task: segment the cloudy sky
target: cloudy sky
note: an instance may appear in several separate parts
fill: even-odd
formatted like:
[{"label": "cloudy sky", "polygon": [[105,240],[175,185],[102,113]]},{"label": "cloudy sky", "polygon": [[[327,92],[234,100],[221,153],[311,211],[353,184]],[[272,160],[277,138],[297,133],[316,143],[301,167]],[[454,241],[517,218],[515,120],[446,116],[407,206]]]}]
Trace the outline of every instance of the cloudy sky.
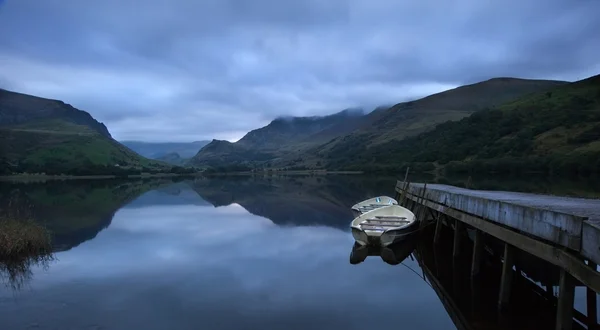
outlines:
[{"label": "cloudy sky", "polygon": [[151,141],[187,141],[216,138],[235,141],[249,130],[262,126],[279,115],[318,115],[334,113],[347,107],[388,104],[422,96],[464,84],[499,76],[576,80],[600,73],[600,0],[460,0],[452,1],[430,0],[142,0],[0,0],[0,88],[62,100],[88,112],[106,124],[115,138]]}]

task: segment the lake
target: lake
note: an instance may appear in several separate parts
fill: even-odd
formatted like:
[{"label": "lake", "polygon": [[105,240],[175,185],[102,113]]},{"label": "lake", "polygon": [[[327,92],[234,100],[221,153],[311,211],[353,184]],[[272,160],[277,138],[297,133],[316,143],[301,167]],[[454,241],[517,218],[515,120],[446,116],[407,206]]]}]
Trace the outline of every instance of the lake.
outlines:
[{"label": "lake", "polygon": [[[25,215],[44,225],[53,233],[54,260],[41,264],[28,265],[17,274],[0,267],[0,329],[363,329],[376,327],[411,329],[457,329],[456,323],[423,269],[435,267],[439,284],[455,297],[466,295],[468,289],[457,289],[457,278],[447,283],[444,276],[453,266],[433,260],[451,249],[437,251],[426,244],[415,246],[412,254],[397,265],[386,263],[378,256],[370,256],[358,264],[349,263],[354,241],[349,230],[352,203],[377,195],[394,195],[395,178],[351,176],[236,177],[171,181],[166,179],[62,181],[22,184],[2,183],[0,190],[1,211]],[[469,300],[454,309],[468,316],[466,322],[475,328],[501,327],[492,312],[494,296],[477,289],[484,297],[477,311]],[[508,317],[510,327],[536,328],[530,321],[545,315],[552,320],[552,312],[541,306],[536,314]]]}]

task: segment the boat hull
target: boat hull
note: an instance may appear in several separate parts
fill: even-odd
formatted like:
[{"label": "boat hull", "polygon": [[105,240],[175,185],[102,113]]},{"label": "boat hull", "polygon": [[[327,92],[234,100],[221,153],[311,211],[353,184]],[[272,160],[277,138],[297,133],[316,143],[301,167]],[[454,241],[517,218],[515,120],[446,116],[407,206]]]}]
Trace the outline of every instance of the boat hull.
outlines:
[{"label": "boat hull", "polygon": [[[352,227],[352,233],[354,238],[356,242],[362,246],[371,246],[386,247],[399,242],[403,241],[409,237],[418,230],[417,222],[415,222],[407,227],[401,229],[395,230],[391,230],[384,233],[391,237],[390,239],[386,239],[387,237],[382,234],[378,236],[374,235],[369,235],[364,231],[357,228]],[[384,238],[382,241],[382,235]]]}]

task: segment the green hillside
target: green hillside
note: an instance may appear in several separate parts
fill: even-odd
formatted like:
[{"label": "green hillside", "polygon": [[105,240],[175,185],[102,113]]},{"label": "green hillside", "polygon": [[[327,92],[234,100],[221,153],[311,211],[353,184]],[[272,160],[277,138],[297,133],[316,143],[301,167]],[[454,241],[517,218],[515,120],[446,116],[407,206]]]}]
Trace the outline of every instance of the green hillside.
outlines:
[{"label": "green hillside", "polygon": [[19,173],[32,173],[86,175],[119,174],[135,174],[145,171],[158,171],[170,169],[165,163],[149,160],[137,154],[113,139],[105,126],[97,121],[89,114],[60,101],[40,98],[23,94],[0,90],[0,175]]},{"label": "green hillside", "polygon": [[600,171],[600,76],[595,76],[587,79],[523,97],[496,107],[477,112],[459,121],[440,124],[434,130],[399,141],[391,142],[363,150],[352,157],[346,152],[329,155],[328,167],[350,169],[393,170],[411,162],[416,168],[429,169],[442,165],[449,172],[542,172],[587,174]]},{"label": "green hillside", "polygon": [[304,154],[301,158],[321,160],[326,157],[329,163],[335,162],[335,157],[339,157],[340,165],[344,158],[362,153],[371,147],[396,141],[431,130],[437,125],[450,121],[457,121],[485,108],[497,106],[535,92],[545,91],[566,84],[566,82],[546,80],[537,80],[510,78],[496,78],[456,88],[428,96],[418,100],[400,103],[388,109],[373,112],[365,119],[365,123],[358,129],[349,134],[334,139]]}]

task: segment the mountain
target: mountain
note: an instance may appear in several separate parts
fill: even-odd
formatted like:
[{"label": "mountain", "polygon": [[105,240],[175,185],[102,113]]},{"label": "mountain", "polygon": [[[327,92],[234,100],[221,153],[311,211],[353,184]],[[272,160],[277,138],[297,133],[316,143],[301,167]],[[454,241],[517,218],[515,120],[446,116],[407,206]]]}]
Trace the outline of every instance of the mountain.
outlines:
[{"label": "mountain", "polygon": [[250,132],[238,142],[232,144],[214,140],[190,161],[196,165],[206,165],[218,167],[235,164],[257,165],[279,167],[311,168],[318,167],[339,168],[351,162],[365,163],[364,154],[367,149],[379,145],[389,143],[433,129],[436,125],[449,121],[457,121],[480,110],[500,105],[531,93],[547,90],[568,83],[561,81],[521,79],[514,78],[496,78],[452,89],[413,101],[400,103],[390,107],[380,107],[367,114],[354,110],[347,110],[327,117],[307,118],[279,118],[262,128]]},{"label": "mountain", "polygon": [[326,141],[330,138],[347,132],[349,128],[351,129],[359,123],[364,114],[362,110],[349,109],[327,116],[299,117],[281,117],[274,120],[267,126],[252,131],[248,133],[235,144],[247,148],[258,148],[266,150],[275,150],[293,145],[300,144],[311,144]]},{"label": "mountain", "polygon": [[170,153],[169,153],[157,158],[157,160],[158,160],[174,165],[184,165],[187,160],[186,158],[182,158],[178,153],[174,152]]},{"label": "mountain", "polygon": [[350,169],[360,168],[374,170],[395,167],[406,163],[427,164],[430,169],[435,165],[440,166],[451,172],[533,172],[579,174],[600,173],[600,74],[586,79],[572,83],[559,85],[546,91],[530,94],[487,110],[477,112],[459,121],[442,123],[432,130],[403,140],[386,143],[363,150],[358,159],[345,151],[328,155],[331,159],[337,160],[336,167]]},{"label": "mountain", "polygon": [[340,135],[348,133],[360,125],[361,120],[365,115],[361,109],[349,109],[327,116],[301,117],[279,117],[266,126],[249,132],[241,139],[235,143],[219,140],[214,140],[199,151],[189,162],[194,165],[209,165],[214,166],[248,162],[264,162],[288,155],[317,145]]},{"label": "mountain", "polygon": [[105,125],[97,121],[88,113],[63,102],[4,90],[0,90],[0,174],[8,174],[15,172],[58,174],[96,174],[121,173],[146,169],[159,169],[166,166],[158,162],[152,162],[130,150],[113,139]]},{"label": "mountain", "polygon": [[141,155],[148,158],[155,159],[159,159],[169,154],[177,153],[182,158],[190,158],[197,154],[199,150],[210,142],[210,141],[179,142],[164,142],[160,143],[135,141],[119,141],[124,145]]},{"label": "mountain", "polygon": [[349,134],[341,136],[326,143],[314,148],[301,157],[308,159],[313,158],[320,159],[331,167],[337,167],[342,164],[341,160],[363,154],[367,149],[377,145],[399,141],[406,137],[413,136],[432,129],[437,125],[450,121],[456,121],[468,116],[480,110],[500,105],[518,98],[535,92],[544,91],[568,83],[561,81],[520,79],[514,78],[495,78],[489,80],[456,88],[428,96],[418,100],[396,104],[392,107],[373,112],[364,118],[363,125]]}]

